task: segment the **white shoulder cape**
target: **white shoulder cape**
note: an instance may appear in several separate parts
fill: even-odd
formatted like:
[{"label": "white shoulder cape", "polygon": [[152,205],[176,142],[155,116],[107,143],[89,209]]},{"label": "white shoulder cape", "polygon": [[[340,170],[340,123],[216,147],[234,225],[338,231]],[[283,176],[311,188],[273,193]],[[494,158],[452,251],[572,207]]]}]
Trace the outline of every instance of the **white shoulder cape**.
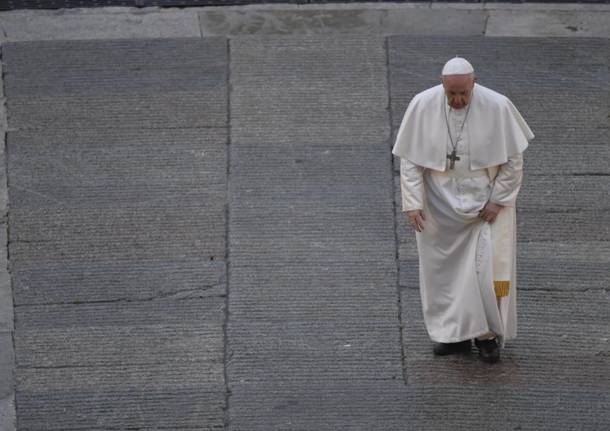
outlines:
[{"label": "white shoulder cape", "polygon": [[[511,101],[505,96],[481,85],[475,83],[471,99],[471,105],[467,120],[468,124],[470,148],[470,166],[472,170],[486,168],[506,163],[509,157],[525,150],[534,135],[527,124]],[[446,102],[444,88],[440,84],[415,95],[408,106],[397,134],[392,153],[423,167],[444,172],[446,166],[447,148],[449,139],[443,106]]]}]

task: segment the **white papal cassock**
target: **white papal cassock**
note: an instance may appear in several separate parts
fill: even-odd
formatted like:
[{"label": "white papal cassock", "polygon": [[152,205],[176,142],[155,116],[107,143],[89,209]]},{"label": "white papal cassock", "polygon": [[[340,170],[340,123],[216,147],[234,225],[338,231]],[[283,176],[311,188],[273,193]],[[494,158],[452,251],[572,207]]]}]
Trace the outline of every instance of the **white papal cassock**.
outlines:
[{"label": "white papal cassock", "polygon": [[[409,103],[392,152],[401,157],[402,211],[422,209],[425,215],[424,230],[416,233],[419,261],[420,293],[425,324],[430,337],[434,341],[447,343],[496,334],[502,347],[506,340],[516,337],[516,229],[515,202],[522,180],[523,152],[533,134],[512,103],[505,97],[476,83],[472,93],[470,111],[460,136],[460,130],[468,108],[450,109],[440,85],[419,94]],[[442,103],[446,108],[452,137],[461,136],[456,148],[458,158],[453,169],[449,169],[449,160],[445,157],[452,152]],[[504,206],[493,223],[484,222],[478,215],[488,201]],[[434,127],[430,134],[424,127]]]}]

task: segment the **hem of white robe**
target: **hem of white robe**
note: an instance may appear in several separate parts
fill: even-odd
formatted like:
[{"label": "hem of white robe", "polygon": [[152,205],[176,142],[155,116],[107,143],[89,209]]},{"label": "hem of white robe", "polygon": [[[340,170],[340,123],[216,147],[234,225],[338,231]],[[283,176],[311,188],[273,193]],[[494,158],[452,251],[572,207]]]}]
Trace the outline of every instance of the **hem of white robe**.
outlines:
[{"label": "hem of white robe", "polygon": [[471,333],[473,335],[455,337],[451,338],[441,338],[429,336],[432,341],[443,343],[453,343],[475,338],[486,334],[491,331],[489,330],[491,329],[485,329],[487,330],[482,330]]},{"label": "hem of white robe", "polygon": [[[430,337],[431,340],[435,342],[446,343],[454,343],[471,339],[487,334],[491,330],[482,331],[474,332],[473,335],[450,338],[444,338]],[[506,341],[511,340],[516,338],[516,336],[505,336],[502,334],[494,333],[496,334],[496,338],[500,347],[504,349]]]}]

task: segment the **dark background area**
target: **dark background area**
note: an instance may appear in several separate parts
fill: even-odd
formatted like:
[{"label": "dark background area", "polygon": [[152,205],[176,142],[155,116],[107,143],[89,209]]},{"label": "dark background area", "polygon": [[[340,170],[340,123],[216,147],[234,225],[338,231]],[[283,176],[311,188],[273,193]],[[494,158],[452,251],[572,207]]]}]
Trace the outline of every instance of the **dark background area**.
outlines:
[{"label": "dark background area", "polygon": [[[212,6],[222,6],[252,4],[279,3],[294,4],[353,3],[358,3],[361,1],[342,0],[344,1],[308,0],[270,0],[266,1],[232,0],[0,0],[0,10],[27,9],[48,9],[71,8],[114,6],[147,7],[153,6],[166,7]],[[535,3],[591,3],[594,4],[610,3],[610,0],[591,0],[577,1],[555,0],[536,0]],[[468,0],[464,1],[456,0],[450,2],[473,3],[534,3],[529,1],[512,1],[502,0],[494,1]],[[390,2],[384,1],[369,0],[368,2],[389,3],[405,3],[398,1]],[[450,1],[439,0],[432,0],[439,3],[445,3]]]}]

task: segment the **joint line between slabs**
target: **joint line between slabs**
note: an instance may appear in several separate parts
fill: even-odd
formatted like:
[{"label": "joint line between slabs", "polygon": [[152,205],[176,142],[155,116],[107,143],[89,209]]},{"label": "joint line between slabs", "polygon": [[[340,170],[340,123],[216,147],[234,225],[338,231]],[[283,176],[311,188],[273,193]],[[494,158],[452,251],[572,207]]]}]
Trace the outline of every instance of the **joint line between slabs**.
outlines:
[{"label": "joint line between slabs", "polygon": [[[403,329],[402,331],[403,323],[401,301],[401,291],[399,282],[400,278],[399,240],[398,231],[398,224],[396,194],[394,177],[395,167],[395,159],[391,151],[389,157],[391,158],[390,165],[391,170],[390,175],[391,182],[390,187],[393,212],[393,223],[395,254],[396,276],[396,293],[398,316],[399,346],[400,350],[402,375],[404,384],[408,384],[407,378],[406,361],[404,350]],[[388,37],[384,37],[383,44],[385,54],[386,76],[388,100],[388,106],[387,106],[389,126],[389,136],[388,138],[391,149],[393,134],[393,125],[390,72],[389,43]]]},{"label": "joint line between slabs", "polygon": [[225,306],[225,316],[223,324],[224,351],[223,352],[223,375],[225,383],[225,401],[223,422],[224,424],[224,429],[228,429],[230,422],[230,402],[231,392],[229,387],[229,383],[227,367],[230,360],[230,353],[228,349],[228,325],[230,313],[229,308],[230,280],[230,246],[229,242],[230,238],[230,181],[231,151],[231,68],[231,38],[225,38],[226,42],[226,60],[227,64],[226,69],[227,113],[226,128],[227,132],[226,151],[226,165],[225,218],[225,281],[226,285]]}]

